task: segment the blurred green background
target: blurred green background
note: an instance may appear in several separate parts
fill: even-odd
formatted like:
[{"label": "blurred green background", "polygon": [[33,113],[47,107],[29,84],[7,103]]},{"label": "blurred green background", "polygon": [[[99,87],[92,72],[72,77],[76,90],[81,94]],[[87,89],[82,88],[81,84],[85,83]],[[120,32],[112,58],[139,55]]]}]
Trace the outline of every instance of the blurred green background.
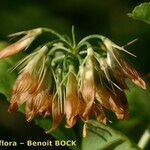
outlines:
[{"label": "blurred green background", "polygon": [[[140,71],[141,75],[146,76],[150,73],[150,26],[143,22],[131,19],[126,15],[133,10],[133,8],[141,3],[147,1],[129,0],[68,0],[0,0],[0,47],[3,47],[8,40],[7,35],[13,33],[38,27],[48,27],[54,29],[60,33],[70,35],[71,31],[71,26],[74,25],[75,29],[76,36],[78,41],[83,37],[92,34],[101,34],[106,36],[115,42],[121,45],[125,45],[126,43],[135,39],[136,38],[140,39],[134,44],[126,48],[137,56],[137,59],[129,57],[129,58],[134,65],[136,69]],[[127,121],[116,121],[116,119],[112,118],[112,126],[117,129],[121,131],[129,137],[133,141],[137,142],[144,131],[147,127],[149,123],[150,113],[149,108],[150,104],[149,83],[149,78],[145,78],[148,85],[148,90],[146,91],[141,90],[129,83],[131,88],[131,91],[127,93],[131,115],[131,118]],[[0,137],[12,137],[16,138],[20,137],[41,138],[53,138],[50,136],[44,134],[42,129],[34,125],[34,123],[29,123],[25,122],[23,115],[18,113],[11,114],[11,115],[7,113],[7,108],[9,103],[5,101],[5,97],[2,95],[0,95]],[[75,131],[78,127],[74,127]]]}]

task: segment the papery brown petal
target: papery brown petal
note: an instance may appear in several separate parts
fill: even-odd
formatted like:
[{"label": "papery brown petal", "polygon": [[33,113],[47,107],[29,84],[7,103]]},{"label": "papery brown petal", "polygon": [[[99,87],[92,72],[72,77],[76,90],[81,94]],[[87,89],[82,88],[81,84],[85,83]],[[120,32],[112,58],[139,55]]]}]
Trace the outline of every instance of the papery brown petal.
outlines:
[{"label": "papery brown petal", "polygon": [[72,117],[68,119],[67,119],[65,127],[67,128],[71,128],[76,124],[77,120],[77,118],[76,117]]},{"label": "papery brown petal", "polygon": [[45,117],[50,115],[52,110],[51,107],[51,96],[49,95],[47,96],[46,96],[43,104],[39,110],[38,112],[43,116]]},{"label": "papery brown petal", "polygon": [[83,67],[82,64],[79,69],[80,77],[80,86],[79,90],[85,103],[85,109],[84,109],[82,117],[85,118],[87,118],[91,110],[91,108],[95,98],[95,91],[96,93],[95,88],[95,70],[94,66],[95,60],[94,53],[92,48],[88,48],[87,50],[87,54],[86,61]]},{"label": "papery brown petal", "polygon": [[27,81],[28,77],[27,79],[27,75],[22,73],[22,74],[19,75],[13,87],[12,93],[14,94],[18,93],[16,94],[19,94],[25,91],[25,90],[29,85],[29,83]]},{"label": "papery brown petal", "polygon": [[101,105],[97,103],[93,103],[92,110],[93,111],[98,122],[106,124],[107,122],[107,118],[105,114],[104,109]]},{"label": "papery brown petal", "polygon": [[15,54],[18,53],[18,52],[23,50],[24,49],[31,43],[32,39],[30,38],[26,38],[25,40],[21,40],[7,47],[1,51],[0,52],[0,58],[5,58]]},{"label": "papery brown petal", "polygon": [[80,118],[84,121],[87,121],[89,117],[89,114],[87,114],[87,115],[83,117],[83,115],[86,105],[86,103],[85,103],[83,98],[82,95],[81,91],[78,91],[78,95],[80,104],[78,105],[80,105],[79,114]]},{"label": "papery brown petal", "polygon": [[124,91],[121,91],[118,89],[115,90],[116,94],[115,96],[116,100],[116,105],[118,105],[122,111],[122,113],[116,113],[117,118],[120,119],[128,119],[129,118],[128,105],[127,99],[125,94]]},{"label": "papery brown petal", "polygon": [[108,109],[110,109],[109,99],[110,99],[112,95],[105,87],[100,87],[100,85],[97,89],[97,99],[100,103],[101,105]]},{"label": "papery brown petal", "polygon": [[65,106],[66,120],[67,118],[66,122],[66,126],[67,128],[71,128],[76,122],[76,117],[79,113],[80,108],[79,101],[77,95],[71,95],[66,97]]},{"label": "papery brown petal", "polygon": [[[120,66],[118,66],[118,63],[116,66],[114,62],[113,65],[111,65],[112,61],[111,63],[112,59],[110,58],[108,59],[100,59],[100,66],[104,73],[106,77],[104,78],[107,78],[108,82],[115,86],[121,90],[128,89],[128,88],[125,82],[125,77],[123,72],[120,68]],[[107,61],[110,59],[110,62]]]},{"label": "papery brown petal", "polygon": [[13,93],[17,93],[19,94],[27,91],[30,95],[31,94],[37,90],[38,84],[39,84],[35,78],[33,78],[31,74],[27,72],[22,72],[24,73],[21,73],[18,77],[14,86],[13,89],[12,93],[15,94]]},{"label": "papery brown petal", "polygon": [[19,94],[18,101],[17,100],[18,106],[19,106],[26,102],[26,101],[32,97],[32,95],[27,92],[22,92],[24,93]]},{"label": "papery brown petal", "polygon": [[83,117],[86,117],[91,109],[93,103],[95,98],[95,86],[94,77],[93,70],[86,70],[84,76],[82,80],[83,80],[82,83],[83,81],[81,88],[81,90],[82,96],[86,105],[85,108],[83,115]]},{"label": "papery brown petal", "polygon": [[[36,83],[37,84],[34,80],[33,81],[31,75],[28,73],[24,72],[20,74],[16,81],[15,85],[13,87],[12,94],[10,102],[11,104],[9,108],[9,111],[17,109],[17,106],[19,106],[23,104],[24,102],[28,101],[29,98],[30,100],[33,95],[29,94],[34,92],[35,92],[35,91],[37,87]],[[28,114],[30,113],[26,113]],[[30,115],[26,115],[28,116]]]},{"label": "papery brown petal", "polygon": [[13,112],[17,110],[18,109],[18,105],[17,102],[13,102],[9,105],[8,112]]},{"label": "papery brown petal", "polygon": [[62,120],[63,116],[62,112],[60,112],[58,104],[58,99],[57,101],[56,97],[52,103],[52,120],[53,118],[52,127],[47,131],[45,132],[48,133],[56,129]]},{"label": "papery brown petal", "polygon": [[21,105],[26,101],[26,97],[23,96],[27,94],[24,93],[20,94],[14,93],[16,94],[12,94],[10,101],[10,105],[8,109],[9,112],[14,111],[15,111],[19,108],[17,107]]},{"label": "papery brown petal", "polygon": [[65,106],[66,120],[67,118],[66,122],[66,126],[67,128],[71,128],[76,122],[76,117],[79,113],[80,107],[79,99],[77,93],[77,83],[76,78],[71,71],[68,76],[68,81],[66,89],[66,95]]},{"label": "papery brown petal", "polygon": [[[125,95],[123,93],[125,92],[118,90],[120,89],[115,89],[115,93],[116,94],[114,94],[106,88],[104,87],[102,88],[97,90],[97,91],[99,98],[98,100],[101,104],[103,106],[107,109],[112,110],[119,118],[120,119],[126,118],[125,117],[127,112],[126,108],[127,110],[127,101]],[[117,93],[116,91],[120,91],[120,94],[119,92]],[[118,95],[119,94],[121,95]]]},{"label": "papery brown petal", "polygon": [[43,105],[45,96],[45,92],[42,90],[40,90],[36,92],[33,94],[33,103],[32,103],[34,110],[38,111],[41,107]]},{"label": "papery brown petal", "polygon": [[128,88],[125,82],[125,77],[123,71],[117,67],[116,66],[113,70],[113,74],[118,83],[116,84],[123,90],[128,90]]},{"label": "papery brown petal", "polygon": [[19,100],[20,102],[20,95],[15,94],[11,96],[10,104],[8,110],[8,112],[13,112],[17,110],[19,105],[18,104]]},{"label": "papery brown petal", "polygon": [[29,94],[32,95],[32,99],[31,106],[28,108],[31,108],[31,111],[34,111],[34,116],[39,113],[40,114],[44,116],[49,115],[51,110],[50,95],[48,95],[48,91],[47,90],[43,90],[39,89],[39,90],[34,93],[35,94]]},{"label": "papery brown petal", "polygon": [[12,93],[12,95],[10,99],[10,105],[8,109],[9,112],[14,111],[16,111],[20,105],[21,105],[26,102],[30,97],[31,99],[31,95],[27,92],[24,92],[19,94],[17,93]]},{"label": "papery brown petal", "polygon": [[135,84],[140,87],[144,89],[146,89],[146,85],[144,80],[142,79],[138,73],[127,61],[121,60],[121,64],[123,68],[124,73],[126,76],[128,78]]},{"label": "papery brown petal", "polygon": [[10,106],[9,104],[8,112],[12,112],[17,110],[18,108],[18,102],[20,99],[20,95],[16,94],[12,94],[10,101]]},{"label": "papery brown petal", "polygon": [[35,111],[33,110],[32,110],[26,114],[26,120],[29,122],[33,119],[35,115]]},{"label": "papery brown petal", "polygon": [[26,105],[25,109],[26,119],[28,122],[32,120],[33,119],[35,115],[35,111],[33,107],[33,98],[31,98],[26,101]]}]

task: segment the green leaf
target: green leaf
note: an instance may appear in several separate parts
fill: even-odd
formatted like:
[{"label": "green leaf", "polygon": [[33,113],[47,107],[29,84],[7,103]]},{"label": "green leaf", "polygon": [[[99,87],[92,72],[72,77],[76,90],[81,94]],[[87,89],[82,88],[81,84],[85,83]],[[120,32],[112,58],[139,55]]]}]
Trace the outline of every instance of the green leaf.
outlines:
[{"label": "green leaf", "polygon": [[137,145],[133,143],[125,136],[119,132],[109,127],[92,120],[91,120],[87,122],[87,136],[83,139],[82,144],[82,150],[122,150],[140,150],[140,149]]},{"label": "green leaf", "polygon": [[150,101],[149,103],[150,96],[150,92],[149,94],[150,88],[150,87],[148,83],[147,84],[147,88],[148,89],[144,90],[136,86],[130,82],[127,82],[128,86],[130,90],[131,91],[126,91],[126,94],[128,99],[130,111],[132,111],[132,118],[133,116],[138,118],[138,120],[141,119],[149,119],[150,114],[149,107]]},{"label": "green leaf", "polygon": [[[9,96],[12,86],[13,85],[16,78],[16,74],[15,72],[11,72],[10,69],[11,68],[13,63],[13,59],[12,58],[8,58],[6,59],[0,59],[0,93],[4,94],[7,98]],[[3,49],[7,44],[4,42],[0,42],[0,49]]]},{"label": "green leaf", "polygon": [[[71,140],[76,140],[76,146],[71,146],[67,148],[74,150],[79,150],[78,145],[79,147],[78,140],[77,142],[78,138],[76,136],[75,131],[74,133],[73,129],[68,129],[62,126],[65,124],[63,122],[62,125],[60,125],[57,129],[50,133],[50,135],[52,135],[55,139],[60,140],[66,140],[64,141]],[[37,125],[38,125],[46,131],[47,130],[51,127],[52,122],[51,118],[45,118],[39,117],[35,119],[34,119]]]},{"label": "green leaf", "polygon": [[[64,125],[64,121],[58,128],[51,132],[49,134],[53,136],[56,140],[61,140],[59,141],[64,140],[64,141],[71,140],[76,141],[76,146],[69,146],[68,148],[72,150],[79,150],[79,138],[77,138],[77,136],[74,131],[75,130],[68,128],[70,129],[65,128]],[[48,128],[49,130],[52,124],[52,120],[51,117],[48,117],[44,118],[40,116],[36,117],[34,120],[35,124],[39,126],[43,129],[44,129],[43,132],[48,130]],[[20,112],[23,113],[24,113],[25,105],[22,105],[19,109]]]},{"label": "green leaf", "polygon": [[140,20],[145,22],[149,24],[150,24],[150,2],[144,2],[146,3],[142,3],[141,5],[135,7],[131,14],[128,14],[130,18],[131,17],[134,19]]}]

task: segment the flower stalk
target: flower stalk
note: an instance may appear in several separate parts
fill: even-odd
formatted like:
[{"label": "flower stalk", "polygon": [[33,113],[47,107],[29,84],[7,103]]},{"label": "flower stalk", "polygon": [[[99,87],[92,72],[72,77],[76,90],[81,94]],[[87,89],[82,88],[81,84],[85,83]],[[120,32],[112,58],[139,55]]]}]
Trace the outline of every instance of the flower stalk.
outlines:
[{"label": "flower stalk", "polygon": [[145,149],[150,139],[150,127],[148,127],[144,132],[140,139],[138,143],[138,146],[143,149]]}]

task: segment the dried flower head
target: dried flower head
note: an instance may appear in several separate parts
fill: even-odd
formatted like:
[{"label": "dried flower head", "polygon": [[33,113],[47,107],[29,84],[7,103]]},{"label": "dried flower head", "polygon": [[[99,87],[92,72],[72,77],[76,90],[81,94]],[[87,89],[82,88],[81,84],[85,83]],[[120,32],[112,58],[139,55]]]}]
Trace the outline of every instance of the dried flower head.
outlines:
[{"label": "dried flower head", "polygon": [[[90,117],[94,115],[98,122],[106,124],[109,119],[107,116],[107,111],[112,111],[118,119],[125,119],[129,117],[128,104],[125,92],[128,88],[127,84],[124,82],[128,78],[135,84],[144,89],[146,89],[146,84],[135,69],[130,65],[128,61],[124,59],[120,52],[123,51],[131,55],[134,55],[123,48],[115,44],[107,38],[101,35],[93,35],[85,37],[77,44],[76,44],[74,32],[72,32],[72,42],[54,31],[46,28],[39,28],[32,30],[23,32],[14,35],[26,34],[23,38],[0,52],[0,58],[4,58],[16,53],[29,46],[34,39],[40,34],[46,32],[52,33],[58,37],[58,39],[53,41],[49,41],[41,47],[36,49],[36,50],[18,63],[17,67],[19,67],[19,75],[14,86],[13,87],[10,102],[9,111],[13,111],[17,110],[19,106],[25,103],[25,112],[27,121],[31,121],[36,115],[42,115],[43,117],[50,116],[53,121],[51,127],[47,132],[47,133],[57,128],[65,115],[66,118],[66,127],[70,128],[74,126],[78,118],[81,118],[84,122],[83,135],[86,136],[86,123]],[[90,39],[98,39],[102,43],[102,47],[98,47],[89,42]]]}]

